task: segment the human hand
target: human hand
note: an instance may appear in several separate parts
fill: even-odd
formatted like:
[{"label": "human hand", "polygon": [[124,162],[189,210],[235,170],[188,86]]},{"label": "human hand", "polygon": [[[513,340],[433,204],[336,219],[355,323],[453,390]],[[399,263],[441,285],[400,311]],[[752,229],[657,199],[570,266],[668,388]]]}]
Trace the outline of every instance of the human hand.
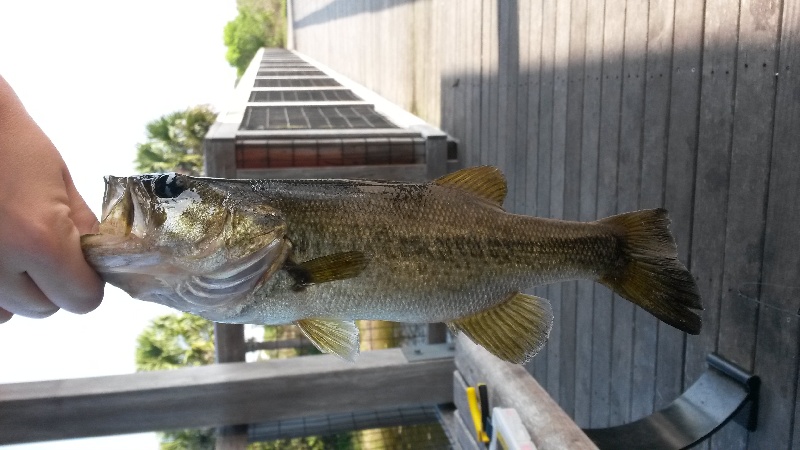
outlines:
[{"label": "human hand", "polygon": [[47,317],[61,308],[74,313],[85,313],[94,309],[100,304],[103,294],[103,282],[85,260],[80,245],[80,235],[97,231],[98,221],[76,189],[64,161],[52,143],[28,114],[6,81],[0,75],[0,323],[9,320],[13,314],[37,318]]}]

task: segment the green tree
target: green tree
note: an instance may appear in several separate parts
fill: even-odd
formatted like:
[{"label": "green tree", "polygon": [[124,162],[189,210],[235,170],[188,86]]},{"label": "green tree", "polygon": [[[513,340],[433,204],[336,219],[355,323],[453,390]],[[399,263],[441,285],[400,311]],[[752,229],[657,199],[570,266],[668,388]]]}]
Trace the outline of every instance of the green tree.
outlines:
[{"label": "green tree", "polygon": [[201,105],[168,114],[146,124],[147,140],[144,144],[137,144],[136,169],[141,172],[149,173],[174,171],[192,175],[198,175],[202,173],[203,159],[202,147],[204,138],[217,115],[208,105]]},{"label": "green tree", "polygon": [[[136,359],[136,367],[138,371],[169,370],[189,366],[205,365],[214,363],[215,358],[213,328],[213,323],[200,317],[186,313],[170,314],[155,318],[142,332],[137,338]],[[213,428],[197,429],[173,430],[160,433],[161,450],[213,450],[215,442]]]},{"label": "green tree", "polygon": [[190,366],[194,366],[211,364],[215,362],[213,327],[213,323],[198,316],[186,313],[180,314],[169,314],[155,318],[150,324],[137,338],[136,365],[138,371],[167,370]]},{"label": "green tree", "polygon": [[223,35],[224,43],[228,47],[226,58],[230,65],[237,68],[237,73],[240,78],[260,47],[285,47],[286,35],[285,15],[286,5],[285,0],[264,0],[262,1],[238,1],[238,14],[236,18],[226,24]]}]

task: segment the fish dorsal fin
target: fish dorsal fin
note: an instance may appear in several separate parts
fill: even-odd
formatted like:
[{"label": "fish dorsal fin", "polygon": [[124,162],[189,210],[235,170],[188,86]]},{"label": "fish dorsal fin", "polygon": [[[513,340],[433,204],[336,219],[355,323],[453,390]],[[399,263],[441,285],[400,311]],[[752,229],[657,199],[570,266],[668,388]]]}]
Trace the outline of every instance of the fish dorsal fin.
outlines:
[{"label": "fish dorsal fin", "polygon": [[447,323],[451,330],[464,332],[469,338],[503,360],[520,364],[526,362],[536,355],[546,342],[553,323],[553,315],[550,303],[545,299],[521,293],[515,293],[502,303],[492,308]]},{"label": "fish dorsal fin", "polygon": [[362,252],[354,251],[331,254],[319,257],[300,264],[294,264],[287,262],[285,268],[295,281],[295,289],[301,289],[316,284],[346,279],[356,277],[363,271],[367,264],[367,256]]},{"label": "fish dorsal fin", "polygon": [[486,200],[495,205],[501,207],[507,194],[507,184],[505,178],[502,173],[498,168],[491,166],[480,166],[463,169],[441,177],[435,180],[434,183],[440,186],[447,186],[459,189]]},{"label": "fish dorsal fin", "polygon": [[332,353],[350,362],[354,362],[359,352],[359,331],[354,321],[348,321],[333,319],[303,319],[295,322],[307,338],[321,351],[325,353]]}]

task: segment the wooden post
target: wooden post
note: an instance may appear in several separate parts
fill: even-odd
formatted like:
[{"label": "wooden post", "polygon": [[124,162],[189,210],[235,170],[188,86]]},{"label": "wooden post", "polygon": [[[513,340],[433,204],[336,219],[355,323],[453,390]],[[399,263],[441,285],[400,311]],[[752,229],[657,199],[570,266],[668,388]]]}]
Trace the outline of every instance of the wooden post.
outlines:
[{"label": "wooden post", "polygon": [[245,362],[246,347],[244,339],[244,332],[243,325],[237,324],[214,323],[216,363]]},{"label": "wooden post", "polygon": [[[215,341],[215,346],[216,360],[217,364],[226,363],[244,363],[245,359],[246,347],[244,337],[244,325],[234,324],[214,323]],[[248,439],[248,425],[244,424],[238,424],[219,427],[216,430],[216,450],[246,450]]]}]

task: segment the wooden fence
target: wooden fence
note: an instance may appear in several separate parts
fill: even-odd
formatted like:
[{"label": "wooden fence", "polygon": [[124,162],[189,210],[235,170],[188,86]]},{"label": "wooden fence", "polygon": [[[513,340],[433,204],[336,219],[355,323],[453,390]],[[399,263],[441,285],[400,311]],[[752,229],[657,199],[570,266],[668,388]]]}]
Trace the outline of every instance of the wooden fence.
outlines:
[{"label": "wooden fence", "polygon": [[800,448],[800,408],[797,401],[800,352],[800,153],[800,3],[783,0],[529,0],[305,0],[291,3],[294,48],[334,68],[442,128],[460,141],[458,158],[467,165],[494,164],[505,170],[510,190],[505,206],[510,211],[548,217],[589,220],[629,210],[663,206],[669,210],[681,257],[697,278],[705,306],[701,336],[686,336],[591,282],[573,282],[541,288],[536,292],[552,301],[557,320],[549,343],[527,368],[580,426],[602,427],[631,421],[671,402],[705,370],[705,356],[713,350],[763,378],[758,430],[750,434],[734,423],[725,427],[705,447],[767,449]]}]

